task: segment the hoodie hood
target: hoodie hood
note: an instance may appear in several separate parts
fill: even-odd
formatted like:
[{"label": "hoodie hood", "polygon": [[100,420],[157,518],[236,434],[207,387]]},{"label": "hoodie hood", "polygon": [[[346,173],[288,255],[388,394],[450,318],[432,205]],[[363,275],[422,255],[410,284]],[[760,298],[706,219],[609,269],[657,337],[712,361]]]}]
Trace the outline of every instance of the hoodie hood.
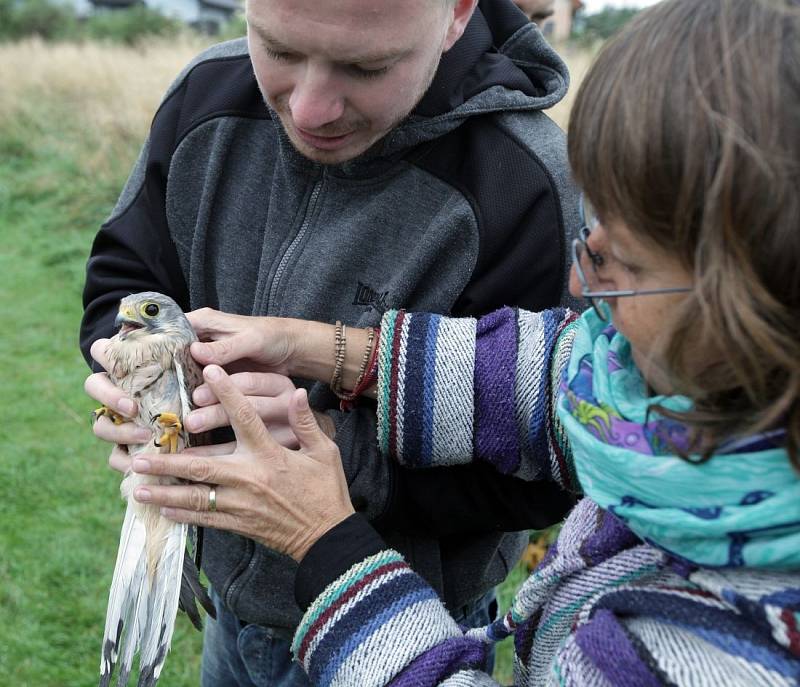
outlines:
[{"label": "hoodie hood", "polygon": [[495,112],[544,110],[553,106],[565,96],[569,83],[569,74],[565,63],[550,46],[537,27],[509,0],[481,0],[463,35],[443,57],[429,89],[407,119],[385,138],[381,152],[385,155],[439,137],[458,126],[469,117]]}]

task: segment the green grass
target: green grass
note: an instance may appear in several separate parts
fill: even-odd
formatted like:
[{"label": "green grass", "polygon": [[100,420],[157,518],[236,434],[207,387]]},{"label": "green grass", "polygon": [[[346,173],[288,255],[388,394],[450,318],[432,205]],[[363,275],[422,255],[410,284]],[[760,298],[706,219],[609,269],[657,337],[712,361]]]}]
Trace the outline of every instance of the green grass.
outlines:
[{"label": "green grass", "polygon": [[[108,447],[92,437],[89,420],[92,403],[81,387],[88,371],[77,347],[84,268],[94,234],[115,201],[139,148],[138,136],[104,134],[82,124],[77,98],[52,100],[37,91],[15,105],[5,116],[0,112],[0,312],[3,333],[0,339],[0,438],[3,448],[0,460],[0,674],[17,687],[82,687],[96,684],[107,597],[124,509],[118,494],[119,475],[107,468]],[[181,618],[160,683],[165,687],[198,685],[201,637]],[[511,640],[500,646],[496,676],[503,683],[511,683]],[[506,611],[513,591],[525,576],[519,567],[500,592],[500,608]]]},{"label": "green grass", "polygon": [[[107,448],[93,438],[88,420],[92,404],[81,388],[88,371],[77,347],[84,267],[94,233],[115,200],[138,146],[122,140],[109,158],[97,158],[98,143],[64,104],[37,99],[36,104],[20,102],[16,116],[0,120],[0,319],[4,324],[0,343],[0,405],[2,409],[0,479],[0,673],[19,687],[74,687],[96,684],[107,596],[124,508],[118,493],[119,478],[106,465]],[[182,621],[161,681],[165,687],[197,684],[200,637]]]}]

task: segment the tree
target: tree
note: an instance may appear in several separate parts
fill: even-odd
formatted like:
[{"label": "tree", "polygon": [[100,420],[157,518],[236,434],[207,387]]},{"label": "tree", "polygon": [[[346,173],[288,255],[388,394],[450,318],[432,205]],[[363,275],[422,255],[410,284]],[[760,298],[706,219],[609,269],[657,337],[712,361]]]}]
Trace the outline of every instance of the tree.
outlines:
[{"label": "tree", "polygon": [[589,43],[602,42],[606,40],[617,32],[635,16],[639,11],[638,9],[605,7],[602,11],[591,14],[585,14],[581,13],[575,27],[575,35],[584,41]]}]

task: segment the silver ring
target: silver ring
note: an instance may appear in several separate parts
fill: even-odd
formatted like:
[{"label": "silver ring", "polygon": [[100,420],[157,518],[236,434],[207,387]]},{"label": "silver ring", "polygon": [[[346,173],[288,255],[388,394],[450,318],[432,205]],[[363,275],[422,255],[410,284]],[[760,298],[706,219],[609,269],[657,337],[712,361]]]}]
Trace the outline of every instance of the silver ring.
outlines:
[{"label": "silver ring", "polygon": [[211,486],[208,495],[208,512],[215,512],[217,509],[216,486]]}]

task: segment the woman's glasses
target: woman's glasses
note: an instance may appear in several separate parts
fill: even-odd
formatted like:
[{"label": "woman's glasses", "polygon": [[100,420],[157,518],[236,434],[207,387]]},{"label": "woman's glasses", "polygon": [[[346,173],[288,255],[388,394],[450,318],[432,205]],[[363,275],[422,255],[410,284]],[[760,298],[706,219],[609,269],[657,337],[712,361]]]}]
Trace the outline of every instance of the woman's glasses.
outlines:
[{"label": "woman's glasses", "polygon": [[590,203],[582,195],[580,205],[581,221],[582,225],[578,237],[572,241],[572,258],[581,287],[581,294],[588,302],[602,321],[609,321],[609,312],[604,306],[604,299],[609,298],[688,292],[692,290],[691,287],[675,287],[641,290],[593,290],[583,268],[582,259],[585,254],[594,276],[603,264],[604,260],[602,255],[591,250],[587,242],[592,230],[599,226],[599,221]]}]

